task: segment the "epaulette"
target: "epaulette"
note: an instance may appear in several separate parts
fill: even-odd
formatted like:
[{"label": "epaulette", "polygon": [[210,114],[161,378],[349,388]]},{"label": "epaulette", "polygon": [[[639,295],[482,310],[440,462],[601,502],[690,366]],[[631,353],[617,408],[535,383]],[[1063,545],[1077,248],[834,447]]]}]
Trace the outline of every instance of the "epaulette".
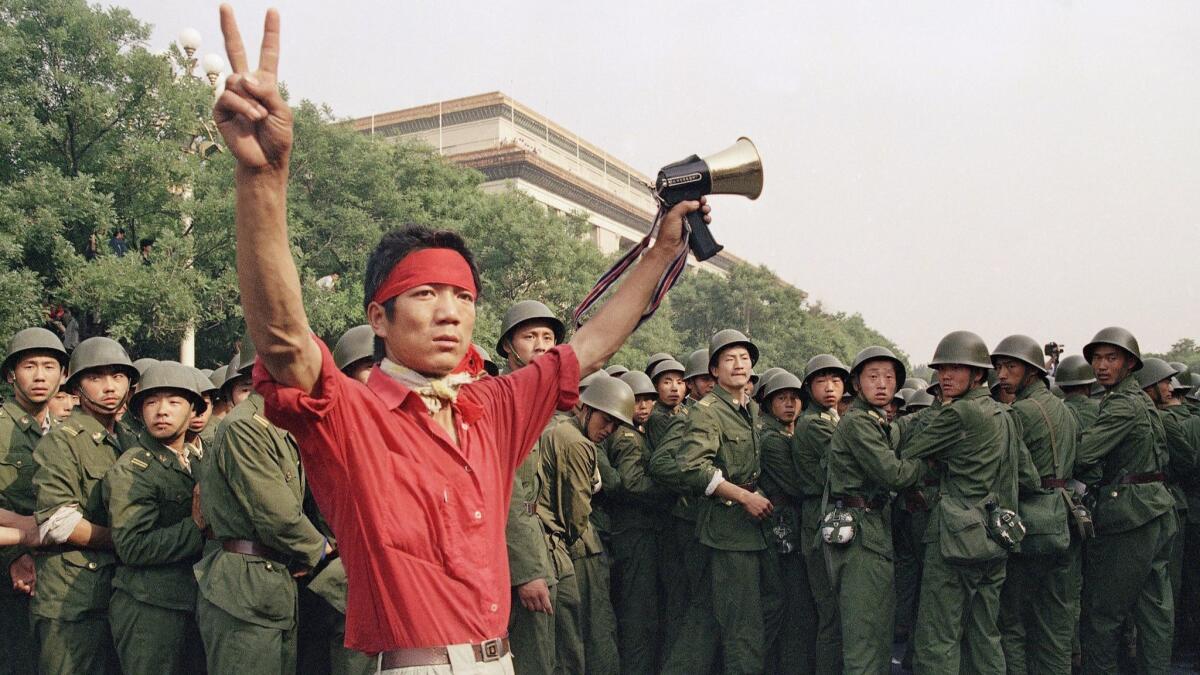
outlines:
[{"label": "epaulette", "polygon": [[264,427],[269,428],[273,425],[264,417],[256,413],[253,415],[253,419]]},{"label": "epaulette", "polygon": [[876,411],[872,409],[873,410],[868,410],[868,414],[881,424],[885,422],[885,418]]},{"label": "epaulette", "polygon": [[696,405],[700,406],[707,407],[711,406],[711,400],[706,396],[703,400],[698,401]]},{"label": "epaulette", "polygon": [[0,419],[2,419],[8,417],[8,413],[6,411],[3,407],[0,407]]},{"label": "epaulette", "polygon": [[91,435],[91,439],[92,439],[94,443],[98,444],[102,442],[105,436],[104,432],[96,432]]},{"label": "epaulette", "polygon": [[631,438],[635,438],[637,437],[636,433],[630,430],[625,430],[623,433],[624,437]]},{"label": "epaulette", "polygon": [[63,431],[74,437],[78,436],[81,430],[69,425],[65,424],[62,427]]},{"label": "epaulette", "polygon": [[832,422],[836,421],[832,415],[827,412],[823,412],[819,414],[819,417],[825,420]]},{"label": "epaulette", "polygon": [[[138,457],[134,457],[130,459],[130,463],[141,470],[145,470],[150,466],[147,462],[142,459]],[[148,451],[145,451],[144,454],[147,459],[152,458],[152,454]]]}]

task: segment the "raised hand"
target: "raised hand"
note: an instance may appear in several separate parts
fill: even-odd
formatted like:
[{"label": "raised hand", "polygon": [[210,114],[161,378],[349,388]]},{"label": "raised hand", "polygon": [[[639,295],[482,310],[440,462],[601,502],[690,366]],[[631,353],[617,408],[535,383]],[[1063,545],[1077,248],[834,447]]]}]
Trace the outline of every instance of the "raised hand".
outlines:
[{"label": "raised hand", "polygon": [[710,207],[707,203],[707,197],[701,197],[699,201],[684,201],[674,206],[662,219],[659,232],[653,247],[658,248],[670,253],[672,258],[688,243],[684,234],[684,221],[688,214],[699,209],[704,215],[705,223],[711,223]]},{"label": "raised hand", "polygon": [[250,72],[245,51],[232,8],[226,3],[220,6],[220,21],[228,59],[234,73],[226,78],[225,89],[214,106],[213,117],[228,147],[238,162],[241,170],[286,172],[292,144],[292,111],[279,93],[277,75],[280,38],[278,10],[270,9],[266,14],[258,68]]}]

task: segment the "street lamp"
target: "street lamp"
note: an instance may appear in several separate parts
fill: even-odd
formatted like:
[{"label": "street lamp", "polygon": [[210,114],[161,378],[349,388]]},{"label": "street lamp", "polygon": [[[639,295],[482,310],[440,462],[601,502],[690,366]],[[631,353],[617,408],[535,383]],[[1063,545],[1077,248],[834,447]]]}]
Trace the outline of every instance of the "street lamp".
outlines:
[{"label": "street lamp", "polygon": [[225,61],[221,56],[215,53],[209,53],[202,58],[201,66],[206,75],[211,86],[216,90],[218,80],[225,67]]},{"label": "street lamp", "polygon": [[196,29],[188,27],[182,30],[177,38],[180,46],[184,51],[190,62],[195,53],[199,48],[201,44],[201,35]]}]

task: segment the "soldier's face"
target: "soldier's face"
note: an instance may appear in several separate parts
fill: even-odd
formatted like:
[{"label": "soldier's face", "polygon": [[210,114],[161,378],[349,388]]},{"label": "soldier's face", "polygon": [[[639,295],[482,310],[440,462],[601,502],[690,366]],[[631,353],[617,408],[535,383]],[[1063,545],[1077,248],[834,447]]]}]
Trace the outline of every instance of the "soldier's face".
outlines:
[{"label": "soldier's face", "polygon": [[1156,383],[1151,387],[1144,389],[1156,405],[1163,405],[1171,402],[1174,398],[1174,394],[1171,388],[1169,378]]},{"label": "soldier's face", "polygon": [[205,402],[205,409],[203,413],[195,414],[190,422],[188,426],[189,430],[196,433],[202,432],[208,423],[212,415],[213,408],[211,396],[206,394],[202,396]]},{"label": "soldier's face", "polygon": [[146,395],[142,402],[141,415],[148,433],[156,439],[165,443],[177,440],[184,433],[194,416],[192,404],[185,396],[166,390],[152,392]]},{"label": "soldier's face", "polygon": [[230,385],[229,396],[232,406],[238,405],[250,395],[253,391],[251,378],[248,376],[240,376]]},{"label": "soldier's face", "polygon": [[1025,385],[1026,378],[1029,373],[1029,369],[1023,362],[1005,357],[995,359],[996,372],[1000,385],[1006,394],[1016,395]]},{"label": "soldier's face", "polygon": [[367,358],[358,361],[349,365],[344,372],[350,377],[366,385],[370,373],[375,363],[371,359]]},{"label": "soldier's face", "polygon": [[682,377],[682,374],[674,372],[667,372],[659,375],[655,383],[656,389],[658,393],[658,398],[666,407],[674,407],[680,403],[686,393],[686,384]]},{"label": "soldier's face", "polygon": [[13,387],[19,402],[24,406],[40,406],[50,400],[58,390],[62,377],[61,363],[54,357],[43,353],[31,352],[15,362],[13,369],[8,373],[7,380]]},{"label": "soldier's face", "polygon": [[616,428],[619,423],[613,418],[607,414],[597,410],[591,409],[591,414],[586,417],[587,423],[586,422],[585,434],[591,442],[598,443],[603,442]]},{"label": "soldier's face", "polygon": [[48,406],[49,414],[57,419],[65,419],[73,410],[78,404],[78,398],[64,391],[59,390],[50,400]]},{"label": "soldier's face", "polygon": [[79,378],[78,385],[82,393],[81,401],[85,408],[101,414],[108,415],[118,412],[123,406],[130,387],[130,382],[127,374],[121,369],[104,367],[86,370]]},{"label": "soldier's face", "polygon": [[553,330],[548,322],[540,321],[531,321],[520,325],[512,332],[510,339],[509,352],[519,360],[515,365],[527,364],[556,346],[556,338]]},{"label": "soldier's face", "polygon": [[1093,349],[1091,363],[1098,382],[1105,387],[1112,387],[1118,384],[1133,371],[1134,361],[1130,355],[1122,349],[1111,345],[1098,345]]},{"label": "soldier's face", "polygon": [[387,358],[428,377],[441,377],[450,373],[462,360],[470,346],[476,315],[474,294],[464,289],[450,284],[426,284],[409,289],[395,298],[391,315],[378,302],[368,305],[368,320],[376,335],[384,340]]},{"label": "soldier's face", "polygon": [[787,389],[771,395],[770,403],[770,411],[772,415],[785,424],[789,424],[794,421],[801,411],[801,400],[796,390],[792,389]]},{"label": "soldier's face", "polygon": [[748,350],[741,346],[733,346],[723,350],[718,355],[715,363],[710,369],[720,386],[732,394],[742,393],[749,384],[752,365],[751,358]]},{"label": "soldier's face", "polygon": [[655,405],[656,397],[651,395],[637,395],[635,402],[633,420],[636,425],[644,425],[651,414]]},{"label": "soldier's face", "polygon": [[892,362],[885,360],[867,361],[859,371],[857,381],[858,391],[865,401],[873,406],[881,408],[889,404],[894,396],[897,386],[895,367]]},{"label": "soldier's face", "polygon": [[826,409],[834,406],[840,401],[845,389],[845,383],[839,374],[832,372],[817,372],[810,381],[810,393],[814,401]]},{"label": "soldier's face", "polygon": [[959,397],[966,393],[973,386],[975,378],[974,370],[969,366],[957,364],[945,364],[935,367],[938,375],[938,380],[944,400],[951,400]]},{"label": "soldier's face", "polygon": [[698,375],[686,381],[689,394],[693,399],[698,401],[710,393],[714,388],[716,384],[716,379],[710,375]]}]

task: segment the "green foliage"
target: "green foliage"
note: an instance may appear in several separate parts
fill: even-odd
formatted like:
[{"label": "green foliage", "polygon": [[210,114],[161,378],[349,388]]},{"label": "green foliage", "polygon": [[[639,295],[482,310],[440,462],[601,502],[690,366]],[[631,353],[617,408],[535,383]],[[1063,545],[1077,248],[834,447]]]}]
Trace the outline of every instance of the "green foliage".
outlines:
[{"label": "green foliage", "polygon": [[[90,330],[120,339],[134,355],[173,359],[189,322],[197,328],[197,365],[212,366],[227,361],[243,331],[235,267],[233,160],[227,152],[208,155],[197,150],[216,138],[208,115],[212,97],[207,83],[184,72],[190,67],[182,53],[152,54],[144,46],[150,28],[122,9],[99,9],[79,0],[0,0],[0,264],[0,342],[22,327],[43,323],[51,305],[72,307]],[[303,101],[295,107],[295,139],[289,187],[289,230],[312,330],[332,344],[344,330],[363,321],[362,277],[368,255],[385,231],[412,222],[459,231],[471,245],[484,276],[474,339],[493,351],[501,315],[513,301],[538,298],[565,319],[610,263],[586,238],[589,226],[583,217],[555,215],[521,192],[481,193],[481,174],[450,164],[429,147],[363,135],[336,120],[330,108]],[[689,273],[656,315],[627,342],[613,360],[638,369],[652,352],[669,351],[682,359],[720,328],[737,327],[759,343],[764,357],[759,369],[778,364],[798,372],[810,355],[829,350],[846,360],[867,343],[893,346],[856,316],[832,315],[807,305],[805,293],[783,283],[766,268],[740,265],[726,279],[707,273]],[[112,254],[107,241],[117,227],[125,229],[130,252],[122,258]],[[155,240],[148,264],[137,253],[142,237]],[[341,277],[332,289],[318,288],[315,280],[335,272]],[[97,254],[89,262],[84,255],[94,238]]]},{"label": "green foliage", "polygon": [[1143,357],[1157,357],[1169,362],[1177,361],[1187,364],[1191,372],[1200,372],[1200,345],[1194,339],[1184,338],[1175,342],[1167,353],[1163,354],[1151,353],[1144,353]]}]

